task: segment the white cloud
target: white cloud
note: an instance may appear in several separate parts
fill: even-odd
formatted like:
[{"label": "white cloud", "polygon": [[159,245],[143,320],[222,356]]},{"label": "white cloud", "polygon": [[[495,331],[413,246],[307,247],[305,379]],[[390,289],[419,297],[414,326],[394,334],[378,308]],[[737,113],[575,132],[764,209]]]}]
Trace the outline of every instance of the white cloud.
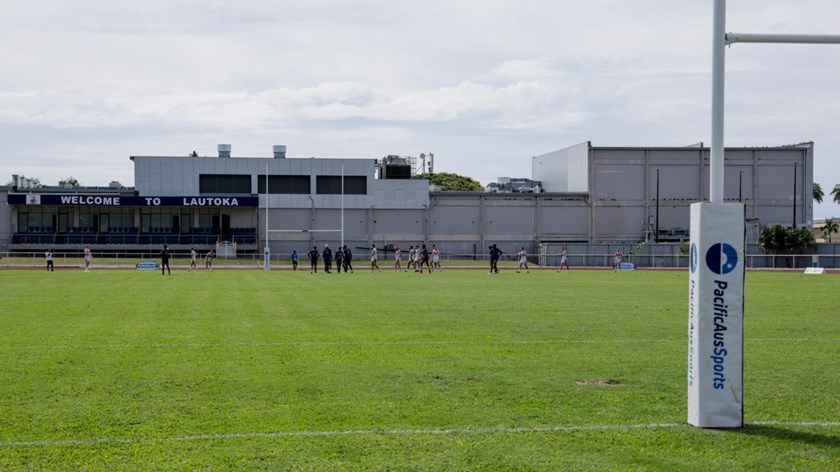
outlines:
[{"label": "white cloud", "polygon": [[[528,157],[588,140],[605,145],[676,145],[709,140],[711,2],[675,2],[667,0],[504,1],[432,0],[425,2],[310,0],[263,0],[231,3],[218,0],[150,0],[145,2],[12,0],[0,4],[0,55],[5,61],[0,81],[0,136],[9,159],[0,161],[0,174],[24,173],[41,177],[74,175],[86,184],[104,184],[131,174],[130,154],[185,154],[197,147],[202,154],[215,155],[215,142],[230,142],[245,155],[269,155],[271,144],[289,143],[290,155],[368,157],[435,151],[439,170],[461,170],[486,182],[501,175],[530,176]],[[840,119],[840,97],[835,89],[840,77],[840,46],[741,45],[727,49],[727,143],[734,145],[773,145],[813,139],[817,144],[815,171],[825,188],[840,182],[839,145],[835,125]],[[728,2],[728,31],[840,34],[840,5],[832,0],[742,0]]]}]

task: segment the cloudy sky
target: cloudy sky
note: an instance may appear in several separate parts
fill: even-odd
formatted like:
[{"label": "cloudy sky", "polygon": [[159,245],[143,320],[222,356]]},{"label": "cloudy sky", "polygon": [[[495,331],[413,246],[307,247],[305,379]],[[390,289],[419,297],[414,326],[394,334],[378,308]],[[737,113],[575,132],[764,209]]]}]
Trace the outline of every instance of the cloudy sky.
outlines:
[{"label": "cloudy sky", "polygon": [[[131,155],[216,155],[216,143],[231,143],[234,156],[270,156],[272,144],[287,144],[289,157],[378,158],[388,154],[413,155],[434,152],[436,170],[467,174],[486,184],[501,176],[530,177],[530,157],[586,141],[598,146],[679,146],[710,141],[710,99],[712,0],[475,0],[429,0],[422,2],[383,0],[145,0],[139,3],[107,0],[4,0],[0,6],[0,178],[4,183],[19,173],[51,184],[72,175],[84,185],[107,185],[112,179],[133,186]],[[828,192],[840,179],[840,45],[780,45],[736,44],[727,50],[726,146],[771,146],[815,141],[815,179]],[[729,0],[726,31],[745,33],[840,34],[840,3],[835,0]],[[840,205],[828,202],[816,207],[815,217],[840,215]]]}]

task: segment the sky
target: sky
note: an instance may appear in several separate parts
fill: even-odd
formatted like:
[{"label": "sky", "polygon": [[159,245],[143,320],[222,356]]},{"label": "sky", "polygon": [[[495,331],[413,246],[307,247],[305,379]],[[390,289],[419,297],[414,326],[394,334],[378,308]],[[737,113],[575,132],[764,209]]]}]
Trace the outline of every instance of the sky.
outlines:
[{"label": "sky", "polygon": [[[435,153],[435,171],[466,174],[486,185],[500,177],[531,177],[531,157],[590,140],[594,146],[683,146],[710,141],[712,0],[480,0],[429,0],[422,2],[383,0],[145,0],[139,3],[108,0],[3,0],[0,9],[0,178],[5,184],[16,173],[52,184],[71,176],[85,186],[106,186],[113,180],[134,186],[132,155],[217,155],[217,143],[231,144],[233,156],[271,157],[274,144],[286,144],[288,157],[361,158]],[[725,146],[773,146],[815,141],[814,178],[827,194],[840,180],[840,45],[740,44],[727,48]],[[740,33],[840,34],[840,3],[835,0],[729,0],[726,31]],[[814,218],[840,215],[840,206],[828,199],[814,208]]]}]

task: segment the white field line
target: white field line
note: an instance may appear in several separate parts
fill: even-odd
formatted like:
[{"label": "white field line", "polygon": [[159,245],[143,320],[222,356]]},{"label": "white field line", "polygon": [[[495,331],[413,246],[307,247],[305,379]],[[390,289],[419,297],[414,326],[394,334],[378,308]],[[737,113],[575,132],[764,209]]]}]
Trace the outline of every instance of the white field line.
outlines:
[{"label": "white field line", "polygon": [[[375,435],[388,436],[432,435],[518,434],[575,432],[586,431],[612,431],[642,429],[660,429],[688,427],[685,423],[646,423],[644,424],[607,425],[557,426],[537,427],[477,427],[426,429],[384,429],[325,431],[290,431],[188,435],[184,436],[153,438],[149,437],[51,440],[23,441],[8,441],[0,442],[0,448],[67,446],[87,446],[121,444],[179,442],[261,438],[355,436]],[[768,421],[750,423],[746,425],[804,427],[818,427],[827,428],[840,427],[840,422],[793,422]]]},{"label": "white field line", "polygon": [[[504,345],[553,345],[576,344],[639,344],[662,343],[686,343],[687,339],[605,339],[601,340],[539,340],[485,341],[334,341],[299,341],[277,342],[233,343],[171,343],[125,344],[57,345],[40,345],[0,346],[0,350],[48,350],[71,349],[136,349],[159,348],[222,348],[245,347],[348,346],[368,346],[455,345],[476,346],[485,345],[489,346]],[[839,343],[840,339],[798,338],[762,338],[758,339],[746,339],[747,343],[788,342],[795,342],[820,343],[824,342]]]}]

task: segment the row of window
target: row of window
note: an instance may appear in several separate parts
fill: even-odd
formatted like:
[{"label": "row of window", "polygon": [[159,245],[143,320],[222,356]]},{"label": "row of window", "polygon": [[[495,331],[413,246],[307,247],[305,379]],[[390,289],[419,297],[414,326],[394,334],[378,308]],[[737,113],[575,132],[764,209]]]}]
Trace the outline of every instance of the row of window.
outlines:
[{"label": "row of window", "polygon": [[[135,227],[134,208],[83,206],[79,208],[46,206],[20,206],[17,217],[18,231],[27,232],[31,228],[49,228],[49,232],[69,232],[72,227],[93,228],[95,232],[104,232],[113,227]],[[149,208],[140,208],[140,229],[145,232],[154,227],[167,227],[178,228],[178,232],[189,232],[192,227],[192,210],[183,208],[153,207]],[[199,227],[221,227],[221,215],[218,208],[199,208]],[[78,226],[75,222],[74,209],[79,213]],[[43,232],[38,230],[30,232]]]},{"label": "row of window", "polygon": [[[251,194],[251,175],[201,174],[199,178],[199,193],[204,194]],[[316,176],[316,194],[323,195],[367,195],[367,176]],[[278,175],[276,176],[268,176],[268,194],[311,194],[311,179],[309,175]],[[266,194],[266,176],[258,176],[258,194]]]}]

